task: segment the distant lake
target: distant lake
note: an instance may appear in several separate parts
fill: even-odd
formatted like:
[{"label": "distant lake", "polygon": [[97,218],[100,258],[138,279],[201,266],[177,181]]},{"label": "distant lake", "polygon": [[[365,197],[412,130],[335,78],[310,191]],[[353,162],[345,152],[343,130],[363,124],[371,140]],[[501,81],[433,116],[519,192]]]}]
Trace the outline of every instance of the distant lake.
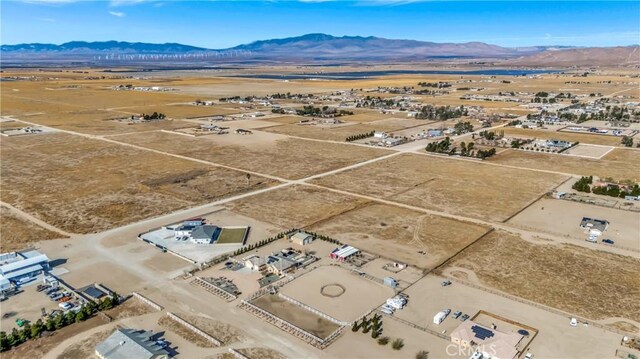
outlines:
[{"label": "distant lake", "polygon": [[293,80],[304,79],[325,79],[348,80],[366,79],[367,78],[391,75],[430,75],[434,74],[439,75],[476,75],[499,76],[524,76],[540,74],[558,73],[563,72],[558,70],[544,69],[483,69],[481,70],[391,70],[369,71],[337,72],[311,73],[289,74],[285,75],[277,74],[260,74],[238,75],[229,75],[233,77],[267,79]]}]

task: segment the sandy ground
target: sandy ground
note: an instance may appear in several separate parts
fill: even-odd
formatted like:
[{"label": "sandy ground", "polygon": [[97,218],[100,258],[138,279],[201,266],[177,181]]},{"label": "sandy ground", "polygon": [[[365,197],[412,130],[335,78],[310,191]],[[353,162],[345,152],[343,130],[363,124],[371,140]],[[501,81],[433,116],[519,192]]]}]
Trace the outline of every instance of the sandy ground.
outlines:
[{"label": "sandy ground", "polygon": [[250,303],[282,319],[299,327],[300,328],[321,338],[325,338],[338,329],[339,326],[307,310],[297,306],[275,295],[267,294],[254,300]]},{"label": "sandy ground", "polygon": [[563,154],[575,156],[592,158],[599,159],[615,148],[611,146],[592,145],[586,144],[580,144],[563,152]]},{"label": "sandy ground", "polygon": [[610,222],[609,228],[604,233],[600,239],[609,238],[614,240],[616,245],[635,250],[640,250],[640,213],[597,206],[588,204],[562,200],[544,199],[540,200],[510,220],[509,223],[539,232],[553,233],[572,237],[583,241],[589,236],[579,225],[583,217],[602,219]]},{"label": "sandy ground", "polygon": [[306,176],[339,168],[355,163],[387,154],[387,150],[336,144],[332,144],[296,139],[287,139],[279,135],[271,134],[261,134],[257,131],[252,135],[241,136],[233,134],[217,136],[203,136],[196,138],[187,137],[175,134],[161,133],[153,133],[143,137],[137,136],[118,136],[117,140],[142,146],[234,167],[290,179],[298,179]]},{"label": "sandy ground", "polygon": [[[586,327],[580,325],[572,328],[569,324],[569,318],[518,302],[455,282],[447,287],[441,287],[440,282],[444,279],[430,274],[406,291],[409,296],[409,303],[405,309],[396,312],[396,316],[428,328],[439,331],[445,330],[448,334],[460,324],[460,320],[449,317],[439,325],[433,324],[433,316],[442,309],[449,308],[454,312],[459,310],[472,316],[481,309],[535,328],[539,329],[539,333],[533,340],[528,350],[537,358],[595,358],[612,357],[619,346],[621,336],[592,326]],[[446,353],[432,349],[431,354],[437,358],[446,357]]]},{"label": "sandy ground", "polygon": [[629,164],[640,162],[640,151],[624,149],[616,149],[606,155],[601,160],[568,156],[563,156],[512,150],[506,150],[489,159],[490,162],[527,168],[556,171],[584,176],[610,177],[621,180],[629,179],[638,181],[640,178],[640,172]]},{"label": "sandy ground", "polygon": [[[445,260],[485,233],[489,229],[481,226],[436,216],[431,216],[406,209],[389,205],[372,203],[335,216],[314,225],[311,230],[333,237],[366,251],[385,257],[391,257],[395,260],[423,268],[431,268]],[[456,228],[455,232],[451,232],[451,228]],[[423,251],[427,254],[419,253]]]},{"label": "sandy ground", "polygon": [[315,180],[319,184],[335,188],[397,201],[419,207],[488,220],[502,221],[541,195],[557,186],[566,178],[560,175],[544,174],[507,168],[487,166],[477,162],[455,160],[439,157],[404,154],[396,158],[380,161],[373,164]]},{"label": "sandy ground", "polygon": [[[359,276],[343,268],[331,266],[322,266],[297,278],[292,282],[287,284],[281,289],[282,293],[333,317],[342,321],[352,321],[360,318],[371,309],[382,304],[388,298],[392,297],[395,293],[392,289]],[[321,288],[326,285],[333,285],[335,284],[341,285],[345,290],[342,294],[336,297],[329,297],[321,295]]]},{"label": "sandy ground", "polygon": [[[378,344],[376,340],[371,337],[370,333],[364,334],[361,331],[356,333],[352,332],[348,327],[345,331],[342,338],[328,347],[325,351],[328,357],[337,358],[343,358],[346,354],[350,358],[414,358],[418,352],[424,350],[429,351],[431,358],[468,358],[470,354],[463,353],[459,355],[457,349],[452,348],[448,351],[454,355],[447,355],[447,348],[451,343],[448,341],[414,328],[408,326],[387,317],[383,317],[382,323],[383,331],[381,337],[390,337],[390,343],[384,346]],[[398,351],[392,349],[391,342],[398,338],[404,340],[404,347]]]},{"label": "sandy ground", "polygon": [[54,231],[49,230],[39,226],[12,212],[8,207],[2,206],[0,210],[0,252],[6,252],[20,250],[41,240],[48,240],[60,238],[65,238],[66,236]]},{"label": "sandy ground", "polygon": [[2,141],[2,197],[4,201],[36,216],[57,227],[71,232],[84,233],[106,229],[174,210],[200,204],[226,196],[269,185],[274,182],[254,176],[249,184],[244,173],[205,165],[117,145],[66,134],[44,135],[35,143],[27,138],[10,138]]},{"label": "sandy ground", "polygon": [[317,222],[339,214],[363,204],[365,201],[358,198],[335,193],[320,189],[303,186],[292,186],[268,192],[243,200],[231,202],[226,206],[232,211],[280,227],[289,228],[300,228],[311,225]]},{"label": "sandy ground", "polygon": [[42,283],[42,281],[35,281],[27,285],[22,287],[23,292],[10,297],[2,302],[1,309],[2,316],[0,320],[0,330],[9,333],[15,328],[19,329],[15,322],[18,318],[25,319],[34,323],[41,318],[41,308],[43,308],[49,313],[53,310],[59,310],[58,302],[50,300],[45,293],[36,291],[37,285]]},{"label": "sandy ground", "polygon": [[483,284],[536,302],[594,319],[604,319],[610,317],[620,317],[638,321],[640,317],[640,303],[636,300],[640,290],[640,277],[636,276],[640,268],[640,259],[569,245],[551,245],[533,244],[508,233],[496,231],[486,236],[448,264],[449,267],[461,267],[473,271]]},{"label": "sandy ground", "polygon": [[[40,249],[54,259],[66,259],[64,280],[77,287],[98,281],[122,294],[138,290],[172,311],[210,318],[242,328],[248,338],[237,347],[270,347],[291,358],[334,357],[413,357],[418,350],[429,350],[433,358],[445,357],[448,342],[385,317],[385,336],[405,338],[405,348],[398,352],[376,344],[369,336],[349,331],[323,353],[244,311],[176,277],[189,267],[186,262],[134,239],[137,233],[184,218],[206,214],[218,205],[220,184],[246,185],[245,172],[235,176],[206,172],[199,175],[203,164],[119,145],[71,140],[69,135],[55,134],[2,140],[2,198],[55,225],[88,228],[109,228],[145,218],[143,222],[100,233],[39,243]],[[135,126],[107,120],[136,111],[159,109],[177,117],[214,113],[237,113],[248,111],[232,104],[203,109],[180,105],[198,98],[283,92],[320,92],[381,86],[415,86],[418,81],[457,81],[461,77],[448,75],[393,76],[351,81],[279,81],[212,77],[209,71],[182,78],[171,72],[149,74],[149,79],[83,79],[84,74],[33,72],[37,77],[51,76],[57,80],[6,82],[0,90],[3,104],[0,114],[83,133],[102,134],[137,133],[110,138],[284,178],[297,179],[392,153],[381,149],[297,139],[257,130],[250,136],[204,136],[196,141],[183,135],[157,131],[194,126],[195,122],[177,119]],[[489,165],[491,161],[560,172],[634,179],[640,177],[629,164],[638,162],[639,151],[616,149],[597,161],[578,157],[516,153],[510,150],[483,164],[424,156],[407,155],[326,178],[330,185],[449,213],[499,221],[525,206],[566,177]],[[637,319],[637,260],[577,246],[554,245],[528,238],[526,242],[503,235],[481,239],[446,268],[478,282],[538,301],[621,327],[631,325],[624,317]],[[428,321],[444,304],[471,313],[479,306],[541,329],[531,348],[536,357],[611,357],[620,337],[588,327],[569,328],[567,318],[554,316],[545,311],[455,284],[445,290],[463,289],[451,296],[439,295],[439,278],[426,288],[414,287],[406,314],[416,305],[426,312],[416,312],[411,319]],[[285,190],[248,197],[229,205],[241,214],[282,227],[311,225],[362,205],[365,201],[315,188],[293,186]],[[592,92],[621,93],[637,98],[637,80],[617,75],[592,75],[581,85],[564,83],[576,79],[569,75],[545,75],[538,78],[509,78],[510,84],[501,83],[502,77],[464,76],[469,83],[453,85],[485,88],[478,93],[490,94],[500,91],[562,91],[588,95]],[[12,357],[56,357],[70,346],[108,329],[100,323],[86,322],[48,341],[37,341],[5,356]],[[445,96],[421,98],[431,104],[482,105],[492,112],[528,113],[513,103],[462,101],[458,98],[468,91],[457,91]],[[166,336],[185,358],[209,357],[226,350],[221,348],[204,352],[167,330]],[[107,87],[130,82],[137,86],[172,86],[179,91],[161,93],[111,91]],[[151,313],[117,322],[128,326],[163,331],[156,323],[162,313]],[[369,123],[393,117],[372,111],[360,111],[348,121]],[[254,275],[238,276],[241,290],[248,294],[256,287]],[[332,246],[325,242],[307,247],[325,258]],[[279,241],[256,252],[263,255],[290,244]],[[581,143],[595,143],[608,137],[578,134]],[[258,128],[267,124],[238,120],[229,126]],[[398,219],[398,233],[411,232],[411,224]],[[190,208],[160,219],[152,216],[179,208]],[[636,85],[601,84],[600,80],[631,81]],[[382,272],[379,260],[367,264],[373,274]],[[571,134],[546,131],[540,134],[557,138]],[[412,282],[420,271],[416,269],[401,280]],[[455,234],[460,223],[453,223],[448,230]],[[282,118],[270,120],[275,124],[292,120]],[[392,258],[397,249],[389,246],[387,252]],[[35,310],[26,302],[21,310]],[[78,89],[63,89],[67,85],[78,85]],[[251,177],[252,186],[260,175]]]}]

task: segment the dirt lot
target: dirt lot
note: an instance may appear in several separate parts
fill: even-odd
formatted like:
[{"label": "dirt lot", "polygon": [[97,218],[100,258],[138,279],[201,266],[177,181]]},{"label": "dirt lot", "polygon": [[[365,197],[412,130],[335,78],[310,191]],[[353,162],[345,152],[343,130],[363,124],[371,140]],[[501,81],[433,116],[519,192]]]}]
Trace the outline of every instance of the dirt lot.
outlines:
[{"label": "dirt lot", "polygon": [[193,126],[187,122],[169,119],[160,121],[153,121],[142,123],[128,123],[115,120],[117,118],[128,117],[132,114],[124,113],[117,113],[100,110],[79,110],[75,111],[69,111],[60,113],[54,112],[50,114],[38,114],[27,116],[16,116],[18,119],[55,128],[89,134],[102,135],[112,135],[114,134],[140,132],[165,129],[165,130],[176,129]]},{"label": "dirt lot", "polygon": [[83,233],[107,229],[137,220],[269,185],[274,182],[254,176],[249,186],[244,173],[205,165],[95,140],[64,134],[41,136],[36,143],[28,138],[10,138],[2,141],[2,192],[3,200],[57,227],[70,232]]},{"label": "dirt lot", "polygon": [[589,236],[579,225],[583,217],[602,219],[611,223],[600,239],[609,238],[615,240],[615,246],[620,246],[635,250],[640,249],[640,213],[569,201],[544,198],[537,202],[510,220],[508,223],[538,232],[553,233],[572,237],[583,241]]},{"label": "dirt lot", "polygon": [[204,348],[212,348],[216,347],[214,344],[207,340],[203,337],[196,334],[181,324],[173,320],[167,316],[164,316],[158,320],[158,325],[176,334],[194,345]]},{"label": "dirt lot", "polygon": [[58,359],[84,359],[92,357],[94,355],[96,346],[103,341],[112,334],[113,330],[110,329],[98,332],[91,335],[89,337],[74,344],[65,349]]},{"label": "dirt lot", "polygon": [[59,233],[43,228],[15,214],[7,207],[1,206],[0,211],[0,253],[21,250],[28,246],[36,243],[42,240],[47,240],[67,237]]},{"label": "dirt lot", "polygon": [[385,150],[338,144],[330,144],[297,139],[286,139],[276,135],[258,143],[254,143],[254,135],[244,136],[235,135],[211,136],[205,136],[194,138],[165,133],[150,133],[143,137],[137,136],[119,136],[116,140],[151,148],[209,161],[221,164],[290,179],[297,179],[314,174],[328,171],[366,160],[381,156],[390,152]]},{"label": "dirt lot", "polygon": [[580,144],[573,147],[563,152],[565,154],[582,157],[587,157],[591,158],[598,159],[609,153],[613,148],[609,146],[593,145],[584,144]]},{"label": "dirt lot", "polygon": [[[417,266],[421,268],[431,268],[445,260],[485,233],[488,229],[481,226],[436,216],[431,216],[399,207],[372,203],[341,214],[319,223],[310,228],[314,232],[325,234],[366,251],[404,263]],[[417,241],[413,241],[417,225],[420,225]],[[426,255],[420,254],[419,251],[426,251]],[[455,227],[455,231],[450,230]]]},{"label": "dirt lot", "polygon": [[[390,288],[361,277],[344,268],[332,266],[322,266],[297,278],[292,282],[287,284],[281,289],[282,293],[333,317],[343,321],[352,321],[360,318],[370,310],[379,305],[396,293]],[[337,298],[321,295],[322,286],[342,286],[344,292],[340,294],[341,290],[336,291]]]},{"label": "dirt lot", "polygon": [[[402,310],[396,311],[395,316],[439,332],[451,333],[462,322],[450,315],[439,325],[433,324],[433,318],[436,313],[446,308],[473,316],[481,309],[511,320],[539,329],[538,335],[534,338],[529,347],[535,358],[589,358],[596,359],[613,356],[622,336],[590,325],[586,326],[569,327],[569,317],[552,313],[546,310],[523,303],[454,281],[452,285],[445,287],[441,286],[442,277],[429,274],[406,291],[409,296],[409,304]],[[444,349],[429,345],[427,348],[436,359],[449,357]],[[386,332],[391,321],[384,319],[385,335],[391,332]],[[435,336],[424,334],[420,338],[436,338]],[[499,323],[497,330],[503,330]],[[591,344],[585,346],[585,340]],[[332,345],[328,350],[334,350]],[[468,353],[464,358],[470,358]]]},{"label": "dirt lot", "polygon": [[271,191],[229,203],[227,206],[231,211],[284,228],[300,228],[308,226],[322,220],[339,214],[354,208],[365,202],[357,198],[307,186],[290,186],[285,188]]},{"label": "dirt lot", "polygon": [[251,359],[286,359],[286,357],[277,351],[272,349],[264,348],[245,348],[237,350],[244,355]]},{"label": "dirt lot", "polygon": [[224,343],[224,345],[228,345],[240,341],[244,340],[244,333],[238,329],[228,324],[212,319],[200,316],[192,315],[188,315],[178,315],[182,318],[217,339]]},{"label": "dirt lot", "polygon": [[460,267],[473,271],[483,284],[511,294],[589,318],[600,319],[611,317],[620,317],[640,321],[640,303],[637,299],[640,294],[640,260],[633,258],[571,245],[546,245],[532,244],[514,235],[502,232],[493,232],[469,248],[461,255],[453,260],[447,267]]},{"label": "dirt lot", "polygon": [[454,214],[490,220],[502,221],[563,181],[565,177],[558,175],[542,174],[530,171],[488,166],[479,163],[428,156],[414,155],[407,154],[330,176],[313,181],[319,184],[335,188],[397,201],[416,206]]},{"label": "dirt lot", "polygon": [[379,131],[392,132],[400,127],[384,124],[374,124],[368,123],[366,124],[345,124],[329,127],[310,125],[289,124],[280,126],[271,127],[264,130],[269,132],[300,137],[323,140],[344,141],[347,137],[371,132],[372,131]]},{"label": "dirt lot", "polygon": [[568,156],[536,153],[512,150],[503,151],[488,160],[497,163],[528,168],[557,171],[585,176],[611,177],[620,180],[629,179],[640,181],[640,171],[634,168],[632,164],[640,162],[640,151],[620,149],[615,149],[600,160]]},{"label": "dirt lot", "polygon": [[518,136],[541,139],[552,139],[563,140],[573,142],[578,142],[588,144],[592,144],[616,146],[621,146],[620,142],[621,138],[613,136],[590,134],[586,134],[565,132],[561,132],[550,130],[523,129],[510,127],[504,127],[503,129],[506,136]]},{"label": "dirt lot", "polygon": [[315,335],[320,338],[325,338],[338,329],[339,326],[313,313],[295,305],[276,295],[266,294],[251,302],[258,307],[288,322],[293,324],[306,331]]}]

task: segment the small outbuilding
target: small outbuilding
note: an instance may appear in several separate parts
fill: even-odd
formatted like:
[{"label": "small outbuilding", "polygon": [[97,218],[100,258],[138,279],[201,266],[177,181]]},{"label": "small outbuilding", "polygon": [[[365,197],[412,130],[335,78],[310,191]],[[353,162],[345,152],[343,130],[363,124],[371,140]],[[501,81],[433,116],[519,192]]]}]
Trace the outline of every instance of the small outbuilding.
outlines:
[{"label": "small outbuilding", "polygon": [[314,240],[313,236],[303,231],[299,231],[299,232],[289,236],[289,240],[294,244],[302,246],[309,244]]}]

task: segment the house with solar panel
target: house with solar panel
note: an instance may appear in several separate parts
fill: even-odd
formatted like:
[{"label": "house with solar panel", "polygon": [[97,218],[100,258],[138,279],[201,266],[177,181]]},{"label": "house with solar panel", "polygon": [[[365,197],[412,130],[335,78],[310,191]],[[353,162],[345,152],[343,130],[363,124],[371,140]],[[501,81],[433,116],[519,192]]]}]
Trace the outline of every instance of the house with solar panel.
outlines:
[{"label": "house with solar panel", "polygon": [[504,333],[492,328],[489,328],[474,322],[470,319],[461,323],[451,334],[451,341],[461,347],[472,349],[477,352],[482,354],[481,358],[502,359],[514,359],[518,357],[519,353],[517,348],[519,344],[525,336],[517,332]]}]

